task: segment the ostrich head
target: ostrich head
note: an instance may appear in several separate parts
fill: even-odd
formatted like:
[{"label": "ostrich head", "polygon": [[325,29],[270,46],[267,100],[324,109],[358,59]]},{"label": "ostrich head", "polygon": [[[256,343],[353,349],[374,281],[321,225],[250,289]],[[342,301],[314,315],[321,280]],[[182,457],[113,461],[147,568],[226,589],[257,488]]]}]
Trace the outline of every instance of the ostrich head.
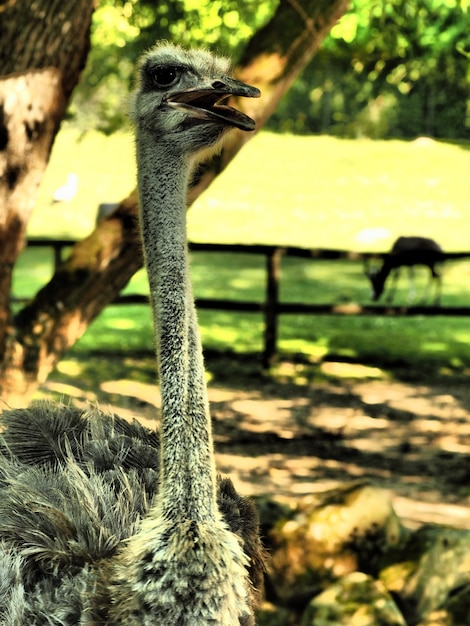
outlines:
[{"label": "ostrich head", "polygon": [[257,97],[261,96],[259,90],[229,77],[229,66],[227,60],[216,57],[205,51],[190,51],[161,43],[149,51],[142,59],[139,66],[137,87],[131,99],[130,114],[137,127],[155,140],[177,151],[194,153],[200,149],[216,145],[229,128],[238,128],[245,131],[255,130],[255,123],[250,117],[225,103],[230,96]]}]

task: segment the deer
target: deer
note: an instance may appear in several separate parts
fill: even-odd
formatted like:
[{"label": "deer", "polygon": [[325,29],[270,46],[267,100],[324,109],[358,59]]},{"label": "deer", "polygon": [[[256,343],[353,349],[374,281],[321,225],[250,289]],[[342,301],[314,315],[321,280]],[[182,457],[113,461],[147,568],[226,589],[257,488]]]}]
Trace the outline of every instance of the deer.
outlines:
[{"label": "deer", "polygon": [[373,291],[373,300],[378,301],[383,294],[387,277],[392,273],[392,283],[387,294],[386,302],[392,302],[394,296],[401,266],[409,267],[409,280],[410,284],[409,301],[413,301],[415,292],[414,287],[414,267],[418,265],[428,267],[430,272],[430,280],[423,296],[432,289],[432,285],[435,284],[435,306],[440,304],[442,281],[441,274],[435,268],[445,260],[445,254],[439,244],[432,239],[418,236],[400,236],[394,243],[390,251],[384,258],[382,266],[377,270],[372,270],[367,265],[365,269],[366,274],[370,280]]}]

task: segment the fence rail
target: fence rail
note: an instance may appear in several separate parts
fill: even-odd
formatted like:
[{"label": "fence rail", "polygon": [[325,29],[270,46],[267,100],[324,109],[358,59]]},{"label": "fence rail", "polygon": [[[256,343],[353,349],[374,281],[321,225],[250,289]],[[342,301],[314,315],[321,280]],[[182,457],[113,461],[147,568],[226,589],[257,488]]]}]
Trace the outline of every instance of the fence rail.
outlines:
[{"label": "fence rail", "polygon": [[[312,249],[266,245],[221,244],[207,243],[189,243],[190,251],[245,253],[263,255],[266,261],[266,275],[265,298],[262,302],[206,298],[197,299],[197,308],[203,309],[262,313],[264,317],[264,332],[263,367],[268,368],[276,355],[277,341],[278,316],[282,314],[362,315],[413,316],[425,315],[430,316],[470,316],[470,307],[408,306],[341,304],[328,304],[284,303],[279,301],[279,288],[281,277],[281,259],[286,256],[315,259],[332,260],[346,259],[353,260],[365,260],[385,256],[383,254],[326,249]],[[27,242],[28,247],[49,247],[53,249],[55,269],[62,263],[63,250],[74,245],[77,241],[68,239],[30,238]],[[148,304],[148,297],[141,294],[118,295],[112,304]],[[457,259],[470,257],[470,252],[446,253],[446,259]],[[26,300],[12,297],[12,302],[20,302]]]}]

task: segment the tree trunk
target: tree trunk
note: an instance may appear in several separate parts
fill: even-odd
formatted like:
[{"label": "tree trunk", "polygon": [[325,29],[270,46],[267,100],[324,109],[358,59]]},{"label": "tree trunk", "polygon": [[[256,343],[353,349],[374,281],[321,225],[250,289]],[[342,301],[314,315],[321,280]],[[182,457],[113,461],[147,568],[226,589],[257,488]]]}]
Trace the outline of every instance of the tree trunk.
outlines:
[{"label": "tree trunk", "polygon": [[[11,406],[26,405],[39,384],[43,382],[67,349],[75,343],[102,309],[115,298],[142,263],[140,243],[137,233],[137,196],[135,192],[120,204],[116,212],[100,224],[91,236],[76,246],[53,278],[12,321],[7,302],[0,303],[3,311],[0,327],[6,328],[0,336],[4,356],[0,368],[0,393],[3,400]],[[348,0],[281,0],[279,7],[269,23],[252,38],[235,73],[241,79],[262,89],[262,98],[258,100],[240,100],[237,105],[256,120],[258,129],[262,126],[292,83],[311,58],[327,33],[347,8]],[[208,163],[188,192],[188,204],[192,203],[198,196],[225,167],[249,138],[250,134],[234,131],[220,156]],[[0,236],[0,241],[6,241],[6,228],[15,233],[15,243],[8,256],[1,257],[13,265],[24,235],[24,230],[34,197],[31,187],[23,187],[18,197],[27,198],[27,206],[22,213],[14,203],[6,182],[5,195],[11,208]],[[64,90],[64,81],[56,60],[50,72],[57,84],[50,90],[49,99],[57,103],[48,121],[49,142],[45,140],[39,161],[43,169],[52,143],[53,131],[57,128],[69,91]],[[11,267],[0,280],[0,297],[8,297],[11,272]],[[67,4],[81,5],[77,13],[83,12],[87,0],[60,0],[62,8]],[[82,59],[87,46],[83,46],[72,56]],[[43,145],[38,141],[32,142],[24,132],[28,146]],[[1,122],[0,140],[4,129],[10,128]],[[36,170],[35,186],[42,171]],[[36,76],[30,69],[25,75]],[[80,62],[75,66],[78,75]]]},{"label": "tree trunk", "polygon": [[48,161],[53,142],[64,114],[71,92],[77,83],[89,49],[89,34],[94,0],[14,0],[0,6],[0,274],[0,353],[2,360],[0,367],[0,391],[5,402],[9,401],[10,393],[25,390],[21,359],[17,360],[18,368],[11,368],[12,356],[22,348],[16,336],[19,331],[12,318],[9,300],[14,263],[24,245],[26,228],[37,197],[37,191]]}]

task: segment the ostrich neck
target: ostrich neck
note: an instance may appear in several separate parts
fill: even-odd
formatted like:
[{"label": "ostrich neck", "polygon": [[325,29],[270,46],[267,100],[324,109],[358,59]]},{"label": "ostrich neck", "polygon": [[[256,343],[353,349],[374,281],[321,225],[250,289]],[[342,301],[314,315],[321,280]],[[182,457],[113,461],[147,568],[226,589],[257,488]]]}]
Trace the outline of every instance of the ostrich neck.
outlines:
[{"label": "ostrich neck", "polygon": [[175,157],[171,150],[157,144],[152,137],[145,137],[137,142],[141,223],[145,260],[149,282],[159,369],[162,413],[161,428],[161,484],[158,506],[166,519],[192,519],[198,521],[214,517],[216,513],[215,470],[213,458],[211,426],[208,406],[201,344],[189,274],[186,233],[186,192],[191,166],[189,157]]}]

